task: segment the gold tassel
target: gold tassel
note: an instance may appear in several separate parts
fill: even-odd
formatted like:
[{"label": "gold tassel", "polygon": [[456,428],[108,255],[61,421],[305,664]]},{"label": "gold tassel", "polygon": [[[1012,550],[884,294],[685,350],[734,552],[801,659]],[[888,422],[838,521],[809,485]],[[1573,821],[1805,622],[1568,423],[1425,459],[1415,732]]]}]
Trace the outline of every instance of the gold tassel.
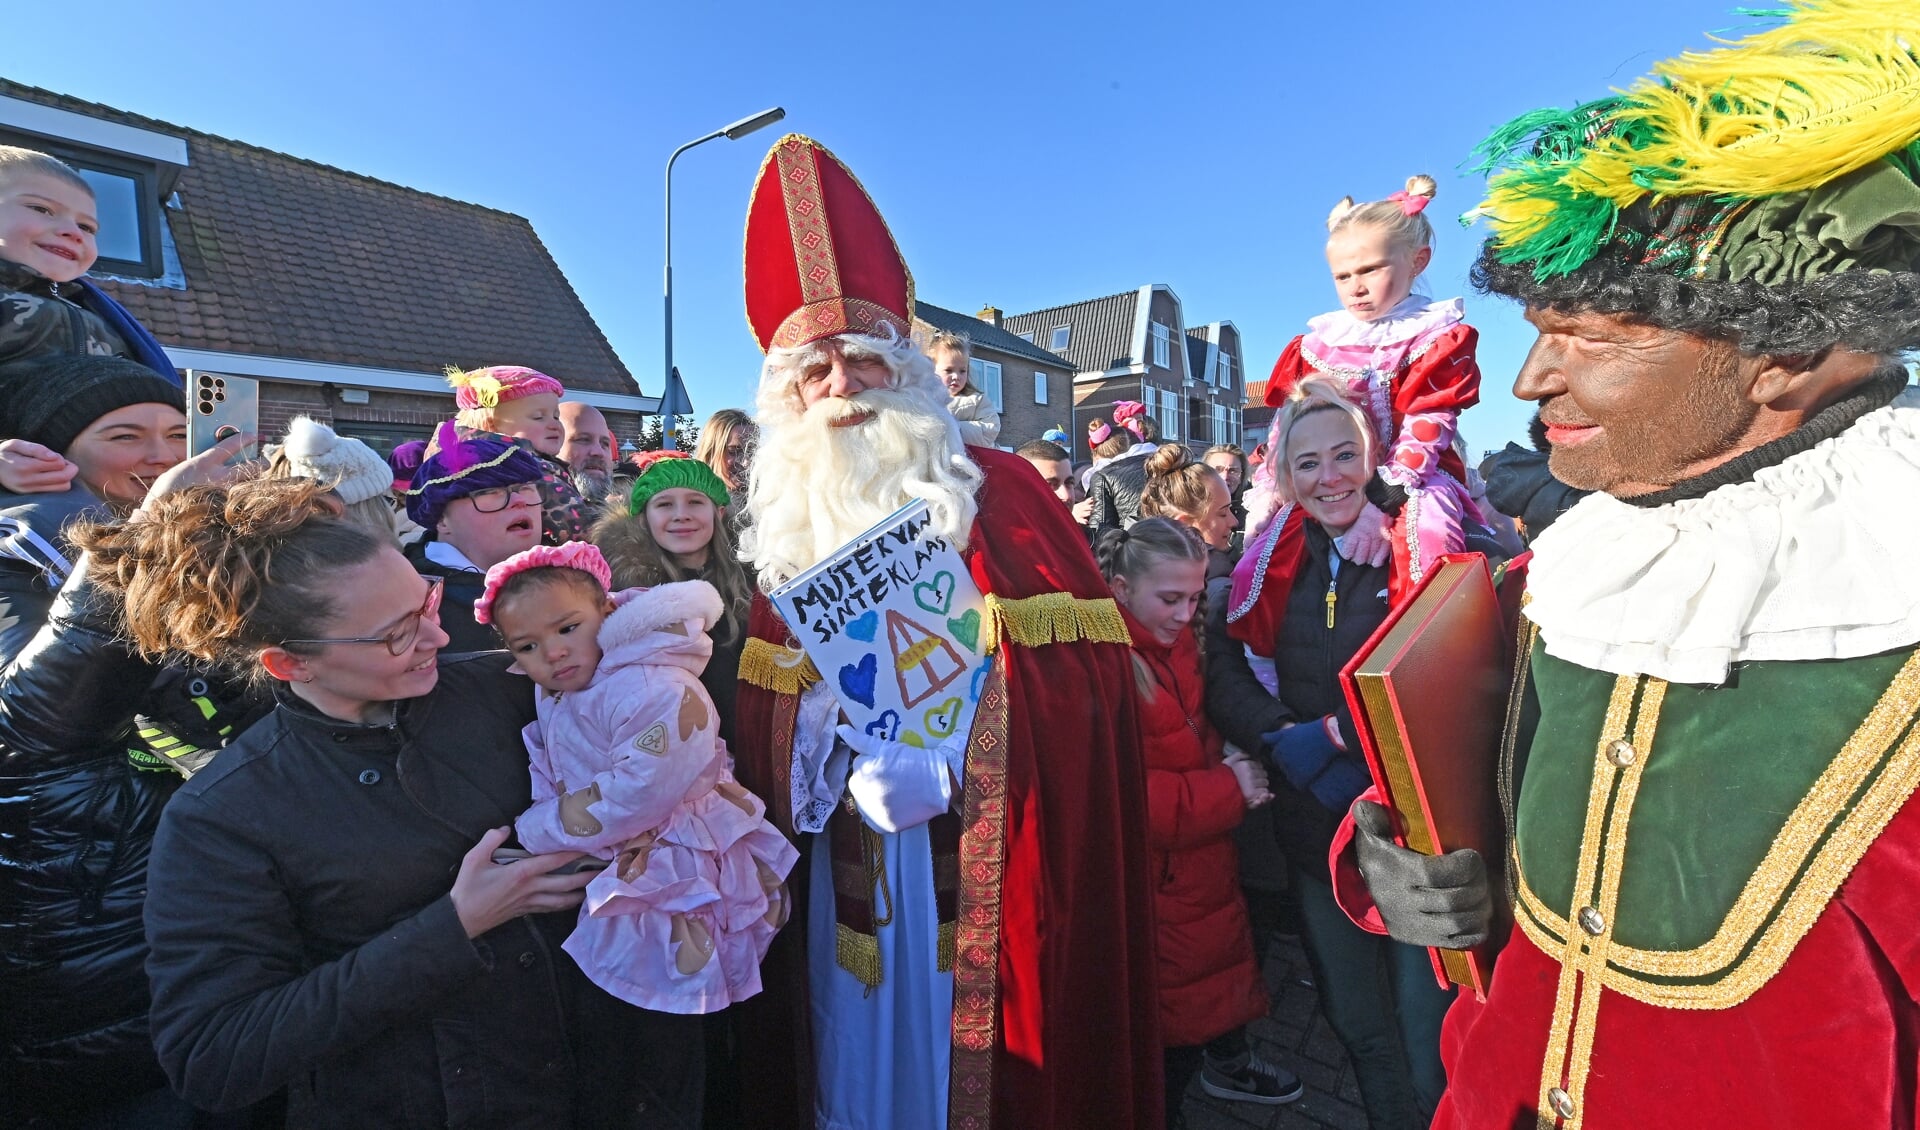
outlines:
[{"label": "gold tassel", "polygon": [[821,677],[813,662],[802,651],[780,647],[759,638],[749,638],[744,646],[738,677],[756,686],[780,694],[798,694],[819,681]]},{"label": "gold tassel", "polygon": [[861,933],[843,924],[836,923],[836,956],[838,964],[869,989],[882,983],[882,964],[876,936]]},{"label": "gold tassel", "polygon": [[957,922],[940,922],[938,929],[938,943],[937,970],[941,972],[951,972],[954,968],[957,955]]},{"label": "gold tassel", "polygon": [[1057,592],[1008,601],[989,594],[986,599],[988,615],[987,643],[990,651],[1003,633],[1015,643],[1030,648],[1058,642],[1086,641],[1130,645],[1130,636],[1112,598],[1077,598],[1069,593]]}]

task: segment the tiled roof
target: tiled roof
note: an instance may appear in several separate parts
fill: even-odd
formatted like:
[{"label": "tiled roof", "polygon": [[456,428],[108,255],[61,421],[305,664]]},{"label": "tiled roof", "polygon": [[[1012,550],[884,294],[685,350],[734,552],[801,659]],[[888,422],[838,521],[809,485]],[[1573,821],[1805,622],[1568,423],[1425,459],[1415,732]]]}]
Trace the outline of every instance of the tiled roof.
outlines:
[{"label": "tiled roof", "polygon": [[922,301],[915,301],[915,317],[941,330],[964,335],[972,344],[1072,371],[1074,366],[1068,359],[1040,348],[1008,331],[983,320]]},{"label": "tiled roof", "polygon": [[1265,406],[1265,394],[1268,378],[1246,380],[1245,389],[1245,403],[1247,407]]},{"label": "tiled roof", "polygon": [[1004,320],[1003,327],[1014,333],[1032,332],[1036,342],[1049,342],[1051,330],[1060,325],[1072,325],[1069,346],[1059,351],[1079,372],[1100,371],[1136,363],[1132,354],[1135,313],[1140,291],[1129,290],[1117,294],[1012,316]]},{"label": "tiled roof", "polygon": [[446,365],[525,364],[549,373],[573,389],[633,395],[637,385],[525,218],[458,201],[1,79],[0,94],[184,138],[192,161],[175,185],[182,207],[165,210],[186,280],[185,290],[103,280],[103,284],[166,345],[436,374]]}]

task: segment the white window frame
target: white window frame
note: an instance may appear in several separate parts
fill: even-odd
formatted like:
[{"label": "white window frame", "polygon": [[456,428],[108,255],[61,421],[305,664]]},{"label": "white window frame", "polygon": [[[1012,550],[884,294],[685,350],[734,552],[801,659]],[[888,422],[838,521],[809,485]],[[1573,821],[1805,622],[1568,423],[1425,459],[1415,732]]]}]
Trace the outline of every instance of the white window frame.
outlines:
[{"label": "white window frame", "polygon": [[1050,332],[1048,349],[1052,352],[1057,352],[1070,347],[1072,326],[1070,324],[1052,327]]},{"label": "white window frame", "polygon": [[1216,367],[1218,375],[1218,385],[1225,389],[1232,390],[1233,386],[1233,357],[1223,350],[1218,354]]},{"label": "white window frame", "polygon": [[1151,323],[1150,335],[1152,351],[1152,363],[1160,368],[1171,369],[1171,329],[1168,325],[1156,321]]},{"label": "white window frame", "polygon": [[1034,370],[1034,404],[1043,406],[1049,404],[1048,376],[1044,371]]},{"label": "white window frame", "polygon": [[999,363],[977,359],[970,359],[969,365],[971,382],[988,396],[996,411],[1004,411],[1002,396],[1002,367]]}]

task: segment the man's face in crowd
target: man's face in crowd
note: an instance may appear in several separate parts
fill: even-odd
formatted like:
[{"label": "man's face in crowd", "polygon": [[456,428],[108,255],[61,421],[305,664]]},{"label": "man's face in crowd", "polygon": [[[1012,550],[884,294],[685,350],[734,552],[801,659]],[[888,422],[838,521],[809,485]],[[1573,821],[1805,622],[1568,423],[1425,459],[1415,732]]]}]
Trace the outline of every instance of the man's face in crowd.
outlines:
[{"label": "man's face in crowd", "polygon": [[602,413],[592,406],[574,402],[563,402],[560,407],[560,416],[564,429],[561,457],[574,471],[593,470],[610,472],[613,464],[614,444],[613,437]]},{"label": "man's face in crowd", "polygon": [[1525,314],[1540,334],[1514,384],[1515,396],[1537,402],[1551,449],[1549,467],[1554,477],[1571,486],[1627,497],[1658,491],[1710,468],[1735,451],[1759,412],[1746,390],[1760,362],[1740,355],[1730,344],[1601,314],[1560,312],[1535,308]]},{"label": "man's face in crowd", "polygon": [[1074,502],[1074,482],[1070,460],[1051,460],[1026,457],[1028,461],[1046,482],[1055,495],[1065,504],[1070,505]]}]

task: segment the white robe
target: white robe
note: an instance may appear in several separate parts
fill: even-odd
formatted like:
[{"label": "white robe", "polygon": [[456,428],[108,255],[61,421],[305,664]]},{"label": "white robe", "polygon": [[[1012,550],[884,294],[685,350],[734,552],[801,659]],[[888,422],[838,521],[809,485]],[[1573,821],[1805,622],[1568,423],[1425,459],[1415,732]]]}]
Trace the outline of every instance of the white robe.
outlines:
[{"label": "white robe", "polygon": [[[839,800],[851,752],[832,737],[839,706],[823,683],[803,695],[797,720],[793,770],[794,808],[798,829],[813,834],[808,946],[813,1032],[817,1059],[816,1122],[820,1130],[937,1130],[947,1125],[953,991],[953,974],[938,970],[938,914],[929,837],[925,820],[881,836],[894,917],[875,934],[883,970],[882,983],[870,989],[837,964],[832,852],[823,823]],[[919,798],[902,798],[908,807],[939,808]],[[874,906],[885,906],[876,886]]]}]

